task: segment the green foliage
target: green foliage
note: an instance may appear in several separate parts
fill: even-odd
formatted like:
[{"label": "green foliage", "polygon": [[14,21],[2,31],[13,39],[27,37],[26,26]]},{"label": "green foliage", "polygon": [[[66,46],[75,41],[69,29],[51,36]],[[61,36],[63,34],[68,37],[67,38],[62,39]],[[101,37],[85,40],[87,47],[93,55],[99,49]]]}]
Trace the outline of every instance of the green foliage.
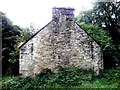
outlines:
[{"label": "green foliage", "polygon": [[19,81],[19,77],[15,76],[17,77],[11,76],[5,76],[2,78],[2,82],[0,83],[2,87],[2,89],[4,89],[15,88]]},{"label": "green foliage", "polygon": [[6,74],[9,75],[18,75],[19,69],[19,51],[18,46],[20,46],[20,44],[27,40],[31,35],[29,31],[29,29],[25,28],[27,29],[23,29],[16,25],[13,25],[12,23],[6,16],[3,12],[0,12],[0,18],[2,25],[0,25],[0,27],[2,30],[2,69],[3,73],[1,74],[6,75]]},{"label": "green foliage", "polygon": [[[33,82],[34,87],[43,86],[44,86],[49,83],[54,74],[50,69],[44,69],[41,73],[37,74],[36,77],[35,82]],[[51,83],[52,83],[52,82],[51,81]]]},{"label": "green foliage", "polygon": [[59,67],[59,69],[58,74],[57,72],[55,76],[56,78],[55,82],[56,82],[62,86],[68,86],[77,85],[81,85],[83,81],[90,81],[92,78],[92,74],[90,70],[83,69],[79,69],[74,67],[70,67],[62,68],[64,67]]},{"label": "green foliage", "polygon": [[[109,32],[104,30],[97,25],[90,24],[86,24],[83,22],[84,23],[79,23],[79,25],[91,35],[101,46],[103,51],[104,61],[105,68],[109,68],[116,65],[113,63],[120,63],[119,57],[120,57],[119,55],[120,53],[116,52],[116,48],[115,45],[113,45],[111,37],[108,35],[110,35]],[[109,61],[109,66],[108,64]]]},{"label": "green foliage", "polygon": [[42,73],[37,74],[35,78],[25,77],[27,78],[21,79],[18,80],[18,78],[16,79],[13,78],[8,80],[9,81],[2,81],[4,82],[2,86],[4,87],[2,88],[20,88],[24,89],[35,88],[41,88],[54,87],[58,86],[59,87],[63,86],[66,87],[76,85],[80,85],[84,82],[87,81],[91,81],[92,79],[92,74],[90,70],[83,69],[79,69],[74,67],[70,67],[62,68],[64,67],[59,67],[59,69],[57,73],[50,72],[52,71],[50,69],[46,69],[41,72]]},{"label": "green foliage", "polygon": [[93,3],[93,9],[86,11],[82,11],[77,18],[77,21],[80,22],[84,22],[88,24],[90,23],[92,24],[96,24],[100,27],[108,31],[109,31],[110,35],[112,36],[112,40],[113,40],[115,44],[120,44],[120,39],[119,41],[120,35],[119,31],[120,23],[119,25],[120,19],[120,1],[116,2],[99,2]]},{"label": "green foliage", "polygon": [[69,66],[69,67],[64,68],[62,67],[57,67],[57,73],[52,73],[50,69],[46,69],[42,71],[42,72],[38,74],[33,78],[28,77],[24,78],[22,78],[11,76],[6,76],[2,78],[2,83],[0,80],[0,86],[2,86],[2,89],[31,89],[48,88],[116,88],[120,87],[120,69],[114,69],[106,70],[99,75],[101,76],[93,76],[92,72],[91,70],[81,69],[77,69],[79,68]]},{"label": "green foliage", "polygon": [[83,22],[84,23],[79,23],[79,25],[91,35],[102,47],[103,51],[105,51],[109,49],[115,49],[113,44],[112,43],[111,37],[109,36],[109,32],[104,30],[97,25],[89,24],[88,25]]},{"label": "green foliage", "polygon": [[[88,26],[90,28],[89,26],[91,26],[88,24],[95,25],[93,31],[92,29],[87,31],[91,34],[91,30],[92,31],[92,36],[96,38],[99,43],[103,46],[103,50],[105,51],[104,54],[105,57],[104,57],[106,65],[105,67],[108,68],[115,67],[115,63],[119,63],[120,66],[120,47],[119,49],[120,43],[120,31],[119,33],[120,29],[120,23],[119,25],[120,19],[120,1],[115,1],[117,2],[97,2],[93,3],[93,9],[85,11],[81,11],[78,17],[76,17],[76,20],[78,23],[85,22]],[[96,29],[96,25],[102,28],[103,30],[99,29],[101,28]],[[105,37],[107,35],[104,33],[108,33],[109,32],[109,36]],[[107,62],[111,62],[110,63],[108,66]],[[103,31],[103,36],[102,34]],[[108,32],[106,32],[107,30]],[[99,35],[100,33],[100,37]],[[112,43],[111,41],[112,39]],[[86,28],[85,29],[86,31]],[[102,39],[99,39],[100,38]]]},{"label": "green foliage", "polygon": [[[9,62],[9,59],[13,57],[12,55],[11,57],[11,53],[15,51],[15,46],[18,41],[17,38],[17,36],[21,35],[20,34],[20,27],[12,24],[12,22],[6,17],[4,13],[0,12],[0,18],[2,25],[0,27],[2,30],[2,68],[3,74],[11,74],[12,72],[10,71],[12,71],[11,66],[13,67],[15,65],[12,65],[13,64]],[[18,71],[14,71],[13,73],[16,72]]]},{"label": "green foliage", "polygon": [[109,70],[105,70],[101,75],[102,78],[106,78],[106,82],[112,84],[110,83],[115,83],[119,82],[120,84],[120,69],[112,70],[113,69]]},{"label": "green foliage", "polygon": [[17,37],[18,42],[17,45],[18,47],[31,37],[32,35],[29,30],[29,28],[23,28],[22,30],[21,28],[20,34],[21,35]]},{"label": "green foliage", "polygon": [[19,88],[25,88],[23,89],[31,88],[31,84],[32,86],[31,81],[33,80],[29,77],[27,77],[21,80],[19,80],[18,84],[14,87]]}]

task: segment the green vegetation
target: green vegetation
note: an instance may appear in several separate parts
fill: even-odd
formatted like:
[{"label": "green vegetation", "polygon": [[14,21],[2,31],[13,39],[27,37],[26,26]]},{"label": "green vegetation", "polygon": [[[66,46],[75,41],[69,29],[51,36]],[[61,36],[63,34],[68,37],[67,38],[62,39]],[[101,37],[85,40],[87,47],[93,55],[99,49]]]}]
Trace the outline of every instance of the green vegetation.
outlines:
[{"label": "green vegetation", "polygon": [[[103,52],[105,69],[115,68],[120,65],[120,39],[119,41],[120,35],[120,23],[119,25],[120,19],[120,1],[116,1],[118,2],[97,2],[93,4],[94,9],[84,11],[80,13],[78,17],[76,17],[76,21],[80,24],[82,28],[86,30],[97,42],[101,44]],[[34,29],[31,25],[31,29],[26,28],[22,28],[16,25],[13,25],[12,21],[8,18],[6,16],[3,12],[0,12],[0,20],[2,21],[0,25],[0,26],[2,33],[2,72],[3,75],[18,75],[19,67],[19,51],[18,47],[23,43],[33,34]],[[109,65],[108,63],[109,61]]]},{"label": "green vegetation", "polygon": [[28,77],[24,78],[20,78],[18,75],[19,67],[19,51],[18,47],[29,38],[32,34],[28,28],[24,29],[16,25],[13,25],[11,21],[6,16],[3,12],[0,12],[0,19],[2,24],[0,24],[0,28],[2,29],[2,71],[3,77],[1,81],[0,82],[0,88],[7,89],[15,89],[20,88],[20,89],[41,88],[120,88],[120,1],[118,2],[98,2],[94,3],[94,8],[90,10],[81,12],[77,18],[76,19],[76,20],[80,26],[94,38],[101,46],[103,51],[104,63],[105,70],[98,76],[97,77],[93,76],[93,72],[90,70],[80,69],[73,67],[61,68],[63,67],[58,67],[58,72],[54,74],[51,70],[47,69],[44,70],[33,78]]},{"label": "green vegetation", "polygon": [[57,67],[57,73],[53,73],[50,69],[46,69],[42,71],[42,72],[38,74],[33,78],[28,77],[24,78],[22,78],[15,76],[7,76],[3,77],[2,81],[0,83],[3,89],[18,89],[16,88],[23,89],[40,88],[120,88],[120,69],[114,70],[107,70],[101,73],[100,76],[94,76],[92,71],[90,70],[83,69],[79,69],[75,67],[70,67],[70,66],[65,68],[61,67]]},{"label": "green vegetation", "polygon": [[[0,25],[1,27],[0,28],[2,28],[2,68],[3,74],[11,74],[9,73],[13,74],[14,72],[18,72],[16,65],[17,67],[18,64],[18,62],[12,63],[9,62],[9,59],[11,62],[11,60],[15,56],[16,56],[16,54],[14,54],[14,56],[10,56],[12,55],[10,54],[15,51],[15,45],[16,45],[18,40],[17,39],[16,37],[20,35],[20,31],[19,33],[20,29],[19,26],[13,25],[11,21],[6,17],[4,13],[0,12],[0,18],[2,25]],[[14,71],[12,71],[13,67],[14,69]],[[15,69],[14,67],[15,67],[16,67]]]},{"label": "green vegetation", "polygon": [[[94,39],[101,44],[103,51],[105,67],[106,69],[115,68],[117,63],[118,64],[120,65],[120,31],[119,33],[120,29],[120,23],[119,25],[120,19],[120,1],[115,1],[117,2],[97,2],[93,3],[93,9],[89,10],[83,11],[80,12],[79,16],[76,17],[76,20],[83,28],[84,29],[92,36],[93,36]],[[108,63],[109,61],[109,65]]]},{"label": "green vegetation", "polygon": [[[111,40],[110,33],[108,31],[104,30],[97,25],[90,24],[86,24],[83,22],[78,24],[89,34],[97,41],[95,42],[98,42],[102,48],[104,61],[104,65],[105,69],[110,68],[116,67],[115,66],[116,63],[120,63],[119,57],[120,59],[120,53],[119,53],[116,51],[117,49],[113,43],[112,42],[112,38]],[[109,61],[109,65],[108,63]]]},{"label": "green vegetation", "polygon": [[116,1],[118,2],[97,2],[93,3],[93,9],[84,11],[82,11],[79,15],[77,19],[78,22],[85,22],[87,24],[92,24],[97,25],[103,29],[108,31],[109,32],[114,44],[118,45],[119,43],[120,45],[120,39],[119,41],[120,35],[119,29],[120,27],[120,23],[119,25],[120,19],[120,1]]},{"label": "green vegetation", "polygon": [[31,33],[30,33],[28,28],[24,29],[19,27],[20,26],[14,25],[13,26],[12,21],[9,20],[3,12],[0,12],[0,18],[2,25],[0,25],[0,27],[2,30],[2,74],[5,75],[18,75],[19,71],[18,73],[19,69],[19,51],[18,46],[20,46],[20,44],[27,40],[31,35]]}]

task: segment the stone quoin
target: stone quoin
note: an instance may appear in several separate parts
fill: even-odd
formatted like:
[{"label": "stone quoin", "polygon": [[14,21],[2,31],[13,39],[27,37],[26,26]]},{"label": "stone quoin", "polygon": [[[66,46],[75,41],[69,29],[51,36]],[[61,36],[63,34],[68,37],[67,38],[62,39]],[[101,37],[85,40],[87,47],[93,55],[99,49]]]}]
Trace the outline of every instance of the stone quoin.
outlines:
[{"label": "stone quoin", "polygon": [[98,75],[99,75],[101,69],[103,69],[103,60],[101,48],[99,44],[84,30],[75,22],[74,17],[74,9],[72,8],[56,8],[56,7],[52,9],[53,16],[52,14],[52,21],[50,22],[45,26],[37,32],[30,38],[24,43],[19,47],[20,51],[19,60],[19,73],[20,73],[22,77],[30,76],[34,76],[36,74],[40,73],[43,69],[48,68],[54,71],[56,66],[64,66],[62,67],[70,66],[74,66],[80,68],[85,68],[94,70],[95,74]]}]

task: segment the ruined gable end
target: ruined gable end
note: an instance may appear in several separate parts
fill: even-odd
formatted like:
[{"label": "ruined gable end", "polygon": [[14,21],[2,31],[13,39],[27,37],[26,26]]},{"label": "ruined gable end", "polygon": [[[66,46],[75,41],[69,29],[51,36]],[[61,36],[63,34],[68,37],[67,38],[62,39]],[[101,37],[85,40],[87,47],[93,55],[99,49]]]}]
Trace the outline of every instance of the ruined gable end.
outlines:
[{"label": "ruined gable end", "polygon": [[53,20],[36,33],[20,47],[20,60],[19,58],[20,64],[19,73],[22,74],[23,77],[29,76],[33,76],[36,74],[40,73],[43,69],[48,68],[54,71],[56,66],[61,66],[65,67],[70,65],[73,66],[80,68],[93,69],[96,75],[98,75],[101,69],[103,69],[103,59],[102,55],[101,48],[91,36],[89,35],[82,29],[80,27],[74,20],[74,9],[72,8],[56,8],[56,7],[52,9],[53,14],[52,19]]}]

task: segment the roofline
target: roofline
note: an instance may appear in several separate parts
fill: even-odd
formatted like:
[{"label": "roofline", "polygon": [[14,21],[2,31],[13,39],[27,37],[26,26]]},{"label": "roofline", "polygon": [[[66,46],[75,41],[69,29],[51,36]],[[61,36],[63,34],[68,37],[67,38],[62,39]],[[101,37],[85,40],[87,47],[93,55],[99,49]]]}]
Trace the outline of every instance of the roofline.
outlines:
[{"label": "roofline", "polygon": [[[46,27],[52,22],[55,20],[53,20],[51,21],[42,28],[39,30],[27,40],[19,47],[19,49],[24,45],[32,38],[36,35]],[[90,36],[101,48],[102,45],[95,40],[88,32],[81,27],[78,23],[74,21],[80,28],[86,32],[88,36]]]},{"label": "roofline", "polygon": [[89,33],[85,30],[76,22],[75,22],[80,28],[86,32],[88,36],[90,36],[101,48],[102,45],[95,40]]},{"label": "roofline", "polygon": [[18,46],[19,49],[24,45],[32,38],[36,35],[46,27],[52,22],[55,20],[53,20],[51,21],[42,28],[39,30],[33,35],[28,39],[19,47]]}]

